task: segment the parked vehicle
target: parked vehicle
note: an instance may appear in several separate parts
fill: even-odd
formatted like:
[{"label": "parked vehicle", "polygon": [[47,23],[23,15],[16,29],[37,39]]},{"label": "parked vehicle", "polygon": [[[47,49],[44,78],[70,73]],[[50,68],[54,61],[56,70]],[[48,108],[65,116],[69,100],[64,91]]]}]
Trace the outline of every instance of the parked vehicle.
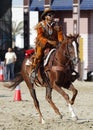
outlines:
[{"label": "parked vehicle", "polygon": [[93,81],[93,71],[89,71],[87,74],[87,81]]}]

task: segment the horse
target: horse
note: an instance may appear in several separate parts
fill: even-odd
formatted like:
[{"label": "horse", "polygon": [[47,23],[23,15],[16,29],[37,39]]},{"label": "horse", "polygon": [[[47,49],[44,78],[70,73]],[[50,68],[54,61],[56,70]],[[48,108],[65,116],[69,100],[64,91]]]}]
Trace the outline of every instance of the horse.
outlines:
[{"label": "horse", "polygon": [[[54,103],[52,99],[52,91],[53,89],[57,91],[59,94],[63,96],[67,103],[70,111],[71,112],[71,116],[75,119],[77,119],[77,116],[74,111],[72,105],[74,104],[76,96],[77,96],[78,90],[74,87],[73,82],[78,78],[78,74],[74,69],[74,68],[77,63],[78,56],[77,58],[75,54],[75,49],[73,45],[73,42],[75,42],[76,46],[76,50],[78,51],[78,44],[77,39],[79,35],[71,35],[69,36],[65,36],[65,37],[62,43],[59,44],[58,47],[51,52],[49,57],[45,66],[42,67],[42,65],[38,68],[36,78],[34,79],[34,83],[31,79],[31,73],[30,75],[31,69],[31,65],[26,65],[28,59],[25,58],[22,64],[21,69],[21,70],[12,82],[11,84],[6,84],[4,85],[5,87],[15,89],[17,85],[21,83],[23,81],[25,81],[31,95],[32,96],[35,107],[39,114],[40,120],[40,121],[42,124],[46,122],[45,121],[41,112],[39,102],[37,98],[35,88],[35,84],[38,86],[45,87],[46,89],[46,99],[50,105],[54,110],[56,114],[58,114],[62,119],[63,115],[60,112],[56,105]],[[70,99],[68,94],[65,92],[63,88],[70,90],[73,94],[72,98]],[[30,58],[30,62],[32,59],[32,55]],[[72,74],[75,73],[74,75]],[[76,53],[78,54],[78,52]]]}]

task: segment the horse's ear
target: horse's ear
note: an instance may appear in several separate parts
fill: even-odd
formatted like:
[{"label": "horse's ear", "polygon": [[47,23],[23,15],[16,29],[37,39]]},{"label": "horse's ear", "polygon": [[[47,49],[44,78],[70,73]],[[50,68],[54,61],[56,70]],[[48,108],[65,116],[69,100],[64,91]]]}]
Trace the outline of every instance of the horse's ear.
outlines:
[{"label": "horse's ear", "polygon": [[72,34],[66,35],[65,33],[65,38],[71,38],[72,36]]},{"label": "horse's ear", "polygon": [[71,34],[70,34],[66,37],[72,39],[75,37]]},{"label": "horse's ear", "polygon": [[69,37],[73,37],[73,35],[71,34],[69,34]]},{"label": "horse's ear", "polygon": [[66,33],[65,35],[64,33],[64,39],[68,38],[67,37]]},{"label": "horse's ear", "polygon": [[78,32],[77,37],[79,37],[80,36]]},{"label": "horse's ear", "polygon": [[78,34],[76,34],[74,35],[76,39],[81,35]]}]

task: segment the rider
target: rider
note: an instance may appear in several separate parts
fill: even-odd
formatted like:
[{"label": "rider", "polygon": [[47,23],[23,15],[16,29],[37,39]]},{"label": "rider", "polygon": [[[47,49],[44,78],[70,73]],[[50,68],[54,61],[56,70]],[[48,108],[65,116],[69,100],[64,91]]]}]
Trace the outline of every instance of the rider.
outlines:
[{"label": "rider", "polygon": [[41,17],[41,21],[37,24],[35,28],[37,32],[37,35],[35,43],[36,43],[35,54],[35,56],[31,66],[32,67],[31,70],[35,70],[36,67],[40,62],[43,56],[45,48],[49,45],[50,47],[55,48],[56,48],[57,45],[63,41],[63,35],[62,28],[63,27],[59,26],[58,21],[59,23],[59,19],[54,19],[55,11],[48,9],[47,9],[42,13]]}]

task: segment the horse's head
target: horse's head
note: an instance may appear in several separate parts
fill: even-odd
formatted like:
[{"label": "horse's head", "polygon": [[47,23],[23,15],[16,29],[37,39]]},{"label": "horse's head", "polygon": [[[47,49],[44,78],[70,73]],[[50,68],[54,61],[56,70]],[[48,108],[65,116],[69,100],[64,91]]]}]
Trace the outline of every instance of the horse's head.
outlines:
[{"label": "horse's head", "polygon": [[74,66],[75,65],[76,65],[79,60],[78,53],[79,53],[78,48],[78,44],[77,39],[79,35],[72,35],[74,36],[70,35],[69,36],[65,36],[65,38],[62,44],[64,45],[62,45],[63,51],[63,55],[67,60],[72,62]]}]

